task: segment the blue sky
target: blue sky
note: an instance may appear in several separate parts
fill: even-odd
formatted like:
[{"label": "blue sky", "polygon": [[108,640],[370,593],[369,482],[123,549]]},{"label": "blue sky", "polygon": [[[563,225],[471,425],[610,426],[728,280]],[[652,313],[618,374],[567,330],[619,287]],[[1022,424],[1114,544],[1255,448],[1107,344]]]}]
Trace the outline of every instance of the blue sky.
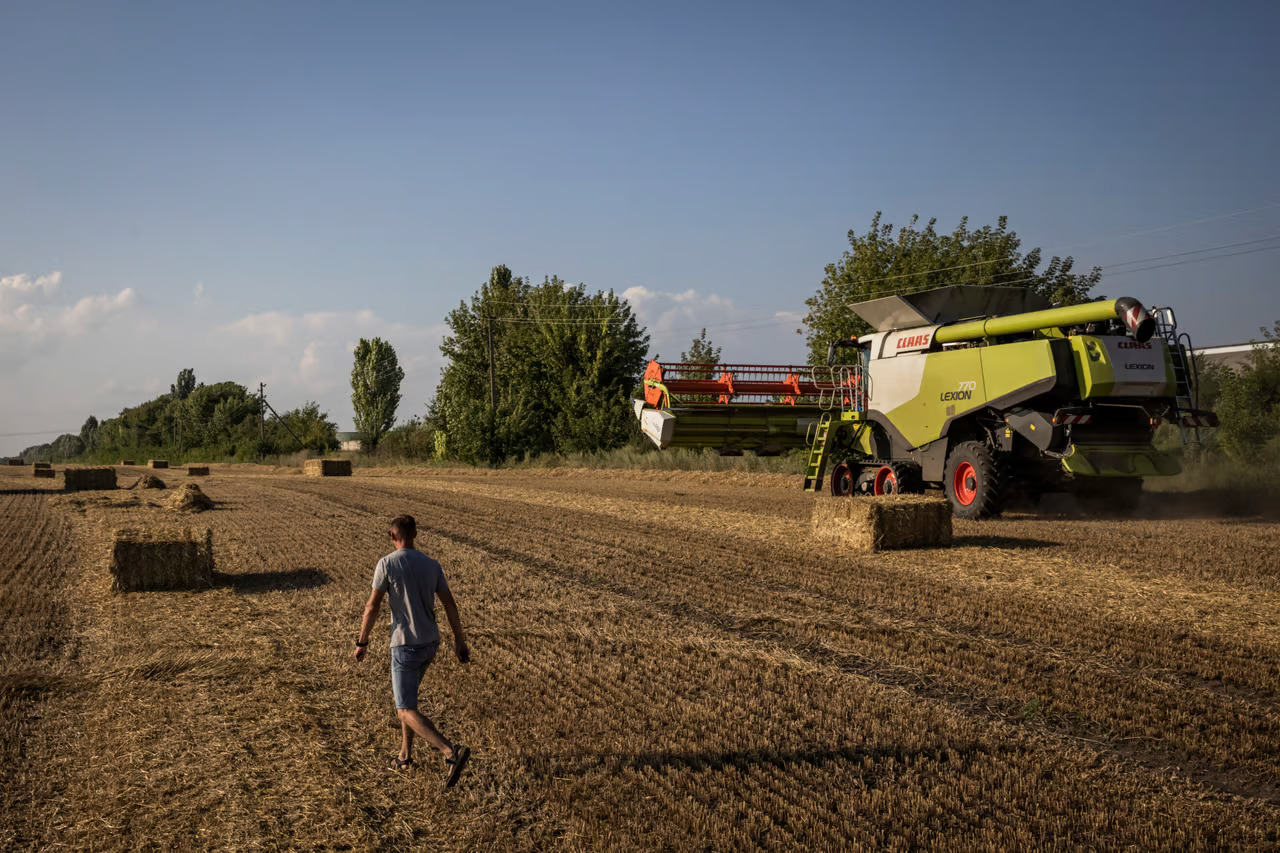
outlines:
[{"label": "blue sky", "polygon": [[[422,413],[440,370],[441,319],[500,263],[538,280],[547,274],[630,295],[663,357],[675,357],[701,325],[734,361],[802,361],[795,320],[831,263],[879,209],[895,224],[917,213],[950,230],[964,214],[977,226],[1005,213],[1028,247],[1073,254],[1085,268],[1280,236],[1280,115],[1275,108],[1280,5],[1272,3],[874,4],[840,3],[468,3],[46,3],[6,4],[0,12],[7,53],[0,84],[0,454],[53,436],[9,434],[76,429],[90,412],[104,418],[166,389],[183,366],[205,381],[264,382],[277,409],[314,399],[348,429],[350,348],[361,335],[391,339],[407,371],[401,417]],[[1105,277],[1100,292],[1174,306],[1200,345],[1243,341],[1280,318],[1280,251]]]}]

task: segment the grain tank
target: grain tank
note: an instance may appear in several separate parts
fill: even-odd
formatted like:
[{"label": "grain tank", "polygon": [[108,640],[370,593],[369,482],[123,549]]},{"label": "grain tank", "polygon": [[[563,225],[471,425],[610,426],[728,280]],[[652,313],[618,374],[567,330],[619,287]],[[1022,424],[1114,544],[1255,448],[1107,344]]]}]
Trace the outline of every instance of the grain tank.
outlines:
[{"label": "grain tank", "polygon": [[913,294],[889,296],[849,306],[875,330],[858,338],[831,342],[827,366],[650,364],[645,374],[645,400],[635,402],[642,429],[659,447],[711,447],[722,453],[777,453],[799,448],[807,454],[805,489],[816,492],[827,484],[834,496],[906,493],[941,487],[959,518],[986,518],[999,513],[1013,494],[1035,501],[1045,492],[1070,491],[1088,503],[1130,510],[1140,497],[1143,479],[1178,474],[1178,460],[1152,446],[1153,431],[1163,422],[1176,423],[1186,441],[1197,440],[1199,427],[1216,425],[1215,415],[1196,409],[1189,339],[1179,333],[1172,309],[1148,310],[1129,297],[1055,308],[1024,288],[953,286]]}]

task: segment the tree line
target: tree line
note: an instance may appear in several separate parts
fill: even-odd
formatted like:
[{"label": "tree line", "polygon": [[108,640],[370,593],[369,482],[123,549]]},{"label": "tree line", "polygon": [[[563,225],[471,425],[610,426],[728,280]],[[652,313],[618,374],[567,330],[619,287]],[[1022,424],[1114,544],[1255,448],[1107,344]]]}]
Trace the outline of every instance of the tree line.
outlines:
[{"label": "tree line", "polygon": [[[612,291],[595,290],[551,276],[538,283],[499,264],[468,301],[463,301],[445,317],[449,331],[439,347],[445,361],[435,392],[422,413],[396,425],[404,374],[392,344],[379,338],[361,339],[355,350],[351,378],[353,419],[366,451],[393,457],[449,459],[487,465],[544,453],[592,453],[633,442],[643,447],[632,412],[651,339],[627,302]],[[865,232],[848,231],[848,248],[828,266],[816,292],[805,301],[804,333],[811,365],[825,362],[829,341],[866,333],[868,326],[848,309],[851,303],[891,294],[957,284],[1027,286],[1057,305],[1088,301],[1102,278],[1099,267],[1076,273],[1072,257],[1043,259],[1040,248],[1026,250],[1005,217],[975,230],[964,217],[952,232],[938,232],[936,219],[896,227],[877,213]],[[269,412],[264,436],[260,399],[235,382],[197,383],[192,370],[183,370],[169,392],[100,423],[92,415],[79,432],[23,451],[24,458],[109,460],[117,456],[174,455],[192,459],[252,459],[301,447],[322,452],[337,448],[336,427],[313,401],[275,418]],[[1218,407],[1224,423],[1210,443],[1239,458],[1258,451],[1280,433],[1280,346],[1261,349],[1249,366],[1236,372],[1204,368],[1202,408]],[[681,356],[687,362],[716,363],[722,353],[703,329]],[[1274,332],[1264,330],[1265,343],[1280,343],[1280,322]]]}]

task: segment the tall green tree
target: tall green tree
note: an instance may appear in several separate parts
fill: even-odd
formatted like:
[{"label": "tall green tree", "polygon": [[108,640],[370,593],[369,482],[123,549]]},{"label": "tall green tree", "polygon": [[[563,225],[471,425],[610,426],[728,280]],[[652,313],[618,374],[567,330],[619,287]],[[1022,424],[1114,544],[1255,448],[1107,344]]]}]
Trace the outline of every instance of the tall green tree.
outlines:
[{"label": "tall green tree", "polygon": [[848,231],[849,248],[837,262],[826,265],[824,278],[817,292],[805,302],[809,310],[804,320],[810,364],[825,363],[829,341],[867,333],[871,328],[848,308],[849,304],[888,295],[956,284],[1021,286],[1031,288],[1055,304],[1070,304],[1085,301],[1102,276],[1098,266],[1086,274],[1075,273],[1073,257],[1053,257],[1041,271],[1041,249],[1021,252],[1021,239],[1007,227],[1007,217],[999,217],[996,225],[970,230],[966,216],[952,234],[940,234],[934,218],[923,228],[918,228],[919,216],[913,216],[907,226],[897,229],[877,212],[865,234]]},{"label": "tall green tree", "polygon": [[[1217,443],[1232,457],[1241,462],[1255,461],[1263,448],[1280,434],[1280,321],[1276,321],[1273,329],[1262,328],[1263,341],[1255,341],[1248,362],[1234,370],[1224,369],[1211,374],[1217,385],[1215,398],[1211,402],[1222,423],[1216,434]],[[1201,406],[1207,402],[1202,388]]]},{"label": "tall green tree", "polygon": [[714,364],[719,362],[721,357],[721,347],[715,346],[707,337],[707,331],[704,326],[699,335],[692,339],[689,349],[681,353],[681,361],[688,363],[701,364]]},{"label": "tall green tree", "polygon": [[394,426],[396,411],[401,399],[400,388],[404,375],[393,346],[380,338],[376,337],[370,340],[361,338],[355,349],[351,383],[355,426],[369,450],[375,450],[383,435]]},{"label": "tall green tree", "polygon": [[[641,373],[649,339],[627,303],[611,291],[589,292],[583,283],[573,287],[553,276],[536,286],[500,264],[467,304],[463,302],[445,318],[450,330],[440,348],[447,361],[426,421],[435,434],[446,436],[440,444],[465,461],[493,464],[512,457],[545,452],[589,452],[623,445],[633,432],[629,395]],[[496,406],[490,404],[489,339],[492,334]]]},{"label": "tall green tree", "polygon": [[327,413],[320,410],[317,402],[307,401],[302,407],[280,414],[280,420],[288,427],[287,431],[280,423],[272,422],[268,431],[268,442],[275,447],[296,447],[294,436],[301,442],[304,448],[324,452],[338,449],[337,424],[331,421]]},{"label": "tall green tree", "polygon": [[89,415],[82,427],[79,434],[80,439],[86,450],[92,450],[96,445],[97,434],[99,427],[98,419],[95,416]]},{"label": "tall green tree", "polygon": [[180,371],[176,381],[171,387],[171,396],[177,400],[184,400],[196,389],[196,381],[193,369],[185,368]]}]

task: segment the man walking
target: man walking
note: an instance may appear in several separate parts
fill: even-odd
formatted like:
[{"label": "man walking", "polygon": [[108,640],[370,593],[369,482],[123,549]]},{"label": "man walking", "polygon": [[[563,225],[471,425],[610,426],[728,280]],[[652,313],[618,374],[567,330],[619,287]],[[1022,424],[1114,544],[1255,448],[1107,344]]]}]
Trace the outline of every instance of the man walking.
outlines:
[{"label": "man walking", "polygon": [[423,673],[435,657],[440,641],[433,600],[438,596],[445,609],[452,632],[455,652],[460,662],[468,663],[469,655],[456,604],[439,563],[415,548],[416,522],[411,515],[399,515],[391,521],[389,533],[396,550],[380,559],[375,568],[371,595],[365,607],[354,656],[357,663],[365,657],[370,634],[385,596],[388,600],[392,618],[390,641],[392,687],[397,713],[402,725],[402,745],[399,755],[388,759],[388,765],[399,771],[413,767],[412,754],[415,734],[425,739],[445,756],[448,769],[446,787],[452,787],[458,780],[469,758],[469,749],[444,738],[431,721],[418,712],[418,691]]}]

